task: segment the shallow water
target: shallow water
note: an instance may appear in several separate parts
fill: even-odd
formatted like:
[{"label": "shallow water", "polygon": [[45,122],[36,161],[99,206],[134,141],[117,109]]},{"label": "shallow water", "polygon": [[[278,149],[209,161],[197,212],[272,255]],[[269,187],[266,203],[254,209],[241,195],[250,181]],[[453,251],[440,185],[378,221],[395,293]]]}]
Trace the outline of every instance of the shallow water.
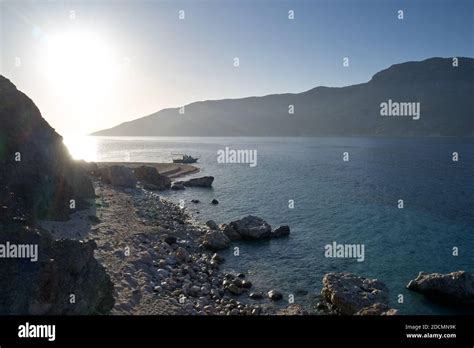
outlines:
[{"label": "shallow water", "polygon": [[[467,311],[434,305],[423,297],[404,288],[421,271],[431,272],[474,271],[474,139],[444,138],[167,138],[104,138],[96,137],[96,161],[130,161],[169,162],[171,153],[186,153],[199,157],[200,173],[193,176],[213,175],[215,179],[212,189],[189,188],[184,191],[172,191],[162,194],[176,201],[184,198],[186,207],[196,217],[205,221],[210,218],[221,224],[250,214],[262,217],[275,227],[287,223],[291,229],[291,237],[261,242],[236,242],[241,255],[234,257],[232,248],[222,253],[226,260],[223,268],[249,271],[254,284],[265,289],[274,288],[295,296],[295,302],[313,305],[313,295],[320,292],[322,275],[331,271],[346,271],[382,280],[389,288],[393,306],[403,314],[446,314]],[[355,259],[325,258],[324,246],[333,242],[363,244],[365,248],[365,261],[359,262]],[[234,149],[258,150],[257,165],[217,163],[217,151],[226,147]],[[455,151],[459,153],[459,162],[453,162],[451,154]],[[399,210],[396,202],[403,198],[404,208]],[[398,294],[404,295],[404,304],[397,303]],[[343,161],[343,152],[349,152],[349,161]],[[220,203],[216,206],[208,203],[215,197]],[[453,256],[453,247],[459,247],[459,256]],[[294,209],[289,208],[288,200],[294,200]],[[192,204],[190,199],[199,199],[202,203]]]}]

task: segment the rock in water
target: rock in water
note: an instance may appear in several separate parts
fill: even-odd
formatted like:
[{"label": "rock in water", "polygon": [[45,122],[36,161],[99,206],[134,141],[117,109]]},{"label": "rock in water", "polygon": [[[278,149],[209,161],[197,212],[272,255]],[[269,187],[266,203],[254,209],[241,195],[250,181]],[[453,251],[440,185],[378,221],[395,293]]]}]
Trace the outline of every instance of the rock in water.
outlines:
[{"label": "rock in water", "polygon": [[421,271],[415,280],[411,280],[407,286],[408,289],[421,293],[434,300],[441,302],[474,305],[474,275],[463,271],[458,271],[447,274],[434,273],[430,274]]},{"label": "rock in water", "polygon": [[171,187],[171,180],[167,176],[159,174],[159,173],[155,167],[147,166],[141,166],[133,169],[137,180],[141,181],[141,182],[156,186],[156,190],[162,191],[167,189]]},{"label": "rock in water", "polygon": [[184,185],[178,182],[175,182],[171,187],[172,190],[185,190],[185,187],[183,186]]},{"label": "rock in water", "polygon": [[346,315],[353,315],[365,308],[377,304],[381,304],[387,306],[389,301],[388,289],[384,283],[376,279],[370,279],[362,277],[349,273],[328,273],[323,278],[323,288],[321,292],[322,297],[340,313]]},{"label": "rock in water", "polygon": [[82,165],[72,160],[64,144],[60,135],[56,133],[42,117],[40,112],[31,99],[21,92],[5,77],[0,76],[0,183],[0,207],[4,207],[0,219],[3,223],[21,215],[28,219],[41,218],[55,220],[65,220],[74,209],[70,209],[70,200],[74,198],[76,209],[87,206],[86,199],[95,197],[93,186]]},{"label": "rock in water", "polygon": [[282,299],[283,297],[283,295],[279,292],[275,290],[270,290],[267,294],[269,299],[273,301],[278,301]]},{"label": "rock in water", "polygon": [[276,238],[280,237],[287,236],[290,234],[290,230],[289,226],[285,225],[283,225],[274,230],[271,235],[272,238]]},{"label": "rock in water", "polygon": [[271,227],[267,222],[260,218],[250,215],[239,220],[233,221],[229,224],[229,227],[239,234],[242,239],[261,239],[270,238],[272,233]]},{"label": "rock in water", "polygon": [[211,202],[211,204],[215,205],[219,204],[218,200],[217,199],[213,199]]},{"label": "rock in water", "polygon": [[136,179],[132,169],[121,165],[114,165],[101,168],[101,177],[104,183],[110,184],[114,186],[129,188],[136,188]]},{"label": "rock in water", "polygon": [[204,235],[203,240],[203,246],[211,250],[216,251],[228,248],[230,245],[230,240],[223,232],[215,230],[211,230]]},{"label": "rock in water", "polygon": [[205,187],[209,188],[212,187],[212,184],[214,180],[214,177],[212,176],[204,176],[206,177],[194,178],[183,182],[181,183],[185,186],[192,187]]}]

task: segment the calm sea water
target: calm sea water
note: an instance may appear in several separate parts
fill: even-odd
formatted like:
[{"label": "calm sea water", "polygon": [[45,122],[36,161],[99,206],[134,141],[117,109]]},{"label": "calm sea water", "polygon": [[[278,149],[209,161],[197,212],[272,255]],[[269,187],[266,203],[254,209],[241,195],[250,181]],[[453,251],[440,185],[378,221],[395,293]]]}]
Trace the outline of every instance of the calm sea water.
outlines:
[{"label": "calm sea water", "polygon": [[[405,289],[406,284],[421,271],[431,272],[474,271],[474,139],[440,138],[405,138],[401,139],[377,138],[158,138],[95,138],[98,161],[132,161],[169,162],[171,153],[187,153],[201,158],[197,165],[202,171],[195,176],[211,175],[215,177],[213,189],[189,188],[183,191],[162,194],[176,201],[184,199],[189,212],[202,221],[210,219],[223,223],[251,214],[262,217],[275,227],[287,223],[291,229],[291,237],[262,242],[243,242],[234,244],[240,248],[240,256],[234,256],[232,249],[223,253],[226,258],[225,269],[248,270],[255,285],[264,289],[274,288],[295,296],[295,302],[311,306],[314,300],[313,295],[320,292],[323,274],[333,271],[346,271],[382,280],[389,288],[393,306],[405,314],[459,313],[467,309],[451,309],[431,303],[422,296]],[[334,242],[365,244],[365,262],[358,262],[354,259],[332,259],[324,257],[324,245]],[[252,149],[258,151],[258,165],[252,168],[247,164],[217,164],[217,151],[226,146],[235,149]],[[459,162],[452,162],[452,152],[459,152]],[[397,209],[397,199],[404,199],[404,209]],[[404,295],[404,304],[397,303],[397,294]],[[349,162],[342,161],[343,152],[349,152]],[[221,203],[215,206],[208,203],[215,197]],[[453,247],[459,247],[459,256],[453,256]],[[295,200],[294,209],[288,207],[288,200]],[[192,204],[190,199],[199,199],[202,203]]]}]

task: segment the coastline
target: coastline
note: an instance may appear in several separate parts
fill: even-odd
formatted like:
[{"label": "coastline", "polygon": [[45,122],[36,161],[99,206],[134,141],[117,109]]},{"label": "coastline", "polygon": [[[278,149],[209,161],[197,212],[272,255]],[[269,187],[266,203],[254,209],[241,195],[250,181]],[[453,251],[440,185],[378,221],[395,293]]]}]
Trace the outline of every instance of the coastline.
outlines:
[{"label": "coastline", "polygon": [[[220,263],[225,262],[219,254],[202,247],[202,238],[210,229],[203,223],[193,218],[176,204],[156,193],[139,186],[135,188],[120,188],[104,183],[100,179],[91,177],[96,196],[89,208],[75,212],[68,221],[41,221],[40,226],[51,233],[55,239],[93,240],[97,245],[94,255],[100,264],[104,266],[114,286],[115,305],[110,313],[114,315],[217,315],[308,314],[301,308],[292,304],[285,312],[273,305],[273,301],[263,294],[271,289],[248,289],[239,294],[229,291],[228,282],[245,282],[252,287],[251,280],[245,273],[233,274],[220,271]],[[171,178],[183,177],[197,172],[197,168],[189,165],[174,165],[150,163],[123,163],[129,167],[152,165]],[[242,301],[242,296],[247,296],[252,292],[262,294],[255,300]],[[98,163],[99,168],[103,166],[118,163]]]}]

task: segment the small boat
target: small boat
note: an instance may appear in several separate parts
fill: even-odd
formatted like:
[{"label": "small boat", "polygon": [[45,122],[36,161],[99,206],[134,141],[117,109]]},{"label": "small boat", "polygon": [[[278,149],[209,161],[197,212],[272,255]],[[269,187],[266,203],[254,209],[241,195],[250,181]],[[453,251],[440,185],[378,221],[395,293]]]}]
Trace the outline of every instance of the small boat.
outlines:
[{"label": "small boat", "polygon": [[179,158],[173,158],[173,163],[196,163],[198,159],[199,158],[193,158],[192,156],[184,154],[171,154],[174,156],[182,156]]}]

